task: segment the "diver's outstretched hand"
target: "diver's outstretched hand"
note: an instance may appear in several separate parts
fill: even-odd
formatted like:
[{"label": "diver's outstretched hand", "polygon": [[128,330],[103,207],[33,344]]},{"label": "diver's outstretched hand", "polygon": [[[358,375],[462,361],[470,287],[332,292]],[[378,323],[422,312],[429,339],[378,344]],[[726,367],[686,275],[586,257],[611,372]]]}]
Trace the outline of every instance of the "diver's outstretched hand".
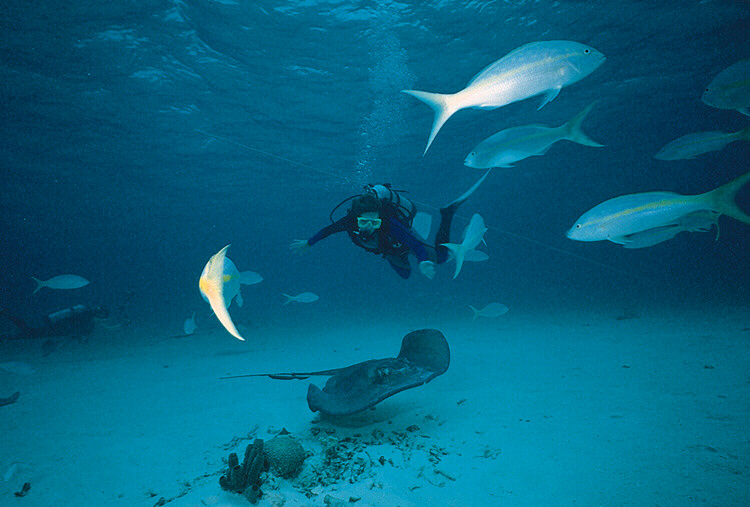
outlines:
[{"label": "diver's outstretched hand", "polygon": [[419,269],[422,274],[429,279],[433,279],[435,275],[435,264],[430,261],[423,261],[419,263]]},{"label": "diver's outstretched hand", "polygon": [[302,254],[308,250],[311,246],[309,244],[307,240],[296,239],[292,241],[289,247],[292,252],[296,254]]}]

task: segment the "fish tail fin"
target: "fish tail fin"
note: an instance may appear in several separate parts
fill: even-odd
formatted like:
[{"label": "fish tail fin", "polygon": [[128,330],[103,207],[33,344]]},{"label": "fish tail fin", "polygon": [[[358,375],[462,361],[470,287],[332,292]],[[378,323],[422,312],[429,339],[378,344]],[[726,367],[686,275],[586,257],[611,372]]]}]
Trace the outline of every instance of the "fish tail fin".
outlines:
[{"label": "fish tail fin", "polygon": [[412,96],[423,102],[432,108],[435,114],[433,123],[427,145],[424,151],[423,156],[428,150],[436,135],[443,125],[458,109],[450,99],[454,94],[445,94],[433,93],[415,90],[402,90],[402,92]]},{"label": "fish tail fin", "polygon": [[34,294],[38,291],[43,287],[45,286],[43,281],[40,280],[32,276],[31,278],[35,281],[37,285],[32,294]]},{"label": "fish tail fin", "polygon": [[453,256],[456,263],[456,266],[454,274],[453,279],[457,278],[457,277],[461,270],[465,255],[465,251],[462,244],[446,243],[442,243],[442,246],[446,247],[450,252]]},{"label": "fish tail fin", "polygon": [[281,294],[287,298],[287,299],[283,304],[283,305],[287,305],[288,304],[293,300],[293,296],[289,295],[285,293],[283,293]]},{"label": "fish tail fin", "polygon": [[744,223],[750,224],[750,216],[741,209],[735,201],[736,195],[750,180],[750,171],[728,183],[706,194],[713,204],[718,212],[727,216],[731,217]]},{"label": "fish tail fin", "polygon": [[480,313],[478,309],[477,309],[471,305],[468,305],[469,307],[473,312],[472,322],[474,322],[477,318],[479,314]]},{"label": "fish tail fin", "polygon": [[582,129],[582,123],[588,114],[598,101],[594,101],[588,106],[569,121],[565,125],[567,132],[566,138],[573,142],[587,146],[598,147],[602,147],[603,145],[591,139]]}]

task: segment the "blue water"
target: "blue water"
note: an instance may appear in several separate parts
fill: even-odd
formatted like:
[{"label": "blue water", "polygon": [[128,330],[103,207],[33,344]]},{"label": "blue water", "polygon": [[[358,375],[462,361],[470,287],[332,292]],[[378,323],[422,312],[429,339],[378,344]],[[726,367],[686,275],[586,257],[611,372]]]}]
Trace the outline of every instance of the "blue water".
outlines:
[{"label": "blue water", "polygon": [[[750,4],[742,1],[428,1],[424,2],[171,0],[80,2],[40,1],[5,4],[0,15],[0,264],[0,306],[35,324],[46,314],[76,304],[103,304],[112,310],[112,322],[179,333],[185,318],[197,311],[199,328],[219,328],[198,291],[197,280],[208,258],[225,245],[239,269],[260,272],[263,283],[242,289],[246,305],[231,310],[236,323],[268,329],[367,321],[419,326],[472,316],[467,306],[501,302],[517,314],[584,312],[614,317],[624,313],[721,315],[721,309],[750,310],[750,226],[724,216],[720,220],[720,233],[685,233],[651,248],[631,251],[609,242],[581,243],[564,237],[574,220],[596,204],[618,195],[657,190],[696,194],[713,189],[749,171],[750,143],[738,142],[690,161],[658,161],[652,156],[672,139],[700,130],[736,131],[749,125],[747,116],[706,106],[699,98],[716,73],[750,55]],[[560,125],[598,98],[583,128],[603,149],[559,142],[545,156],[528,158],[511,169],[496,169],[461,209],[452,229],[456,239],[474,212],[486,220],[487,263],[466,263],[455,281],[452,262],[439,268],[436,280],[426,280],[415,267],[411,279],[401,280],[383,260],[354,247],[344,233],[330,237],[299,258],[287,250],[292,239],[309,237],[327,224],[331,208],[369,183],[389,182],[433,213],[469,188],[484,172],[463,166],[464,156],[480,141],[502,129],[530,123]],[[605,64],[540,110],[538,97],[493,110],[461,110],[444,125],[426,156],[422,155],[432,123],[432,110],[399,90],[458,91],[481,69],[524,43],[560,38],[589,44],[607,56]],[[44,279],[67,272],[83,276],[92,283],[74,291],[34,290],[33,276]],[[316,292],[321,300],[290,312],[281,293]],[[737,196],[741,207],[750,211],[750,186]],[[0,331],[13,329],[2,321]]]},{"label": "blue water", "polygon": [[[747,142],[689,161],[663,162],[651,156],[673,138],[698,130],[737,131],[748,123],[738,112],[713,109],[700,102],[701,91],[716,73],[750,53],[746,29],[750,10],[745,2],[613,2],[609,6],[588,2],[430,2],[418,7],[396,2],[255,2],[251,5],[229,1],[208,2],[35,3],[7,5],[2,21],[2,215],[4,279],[1,304],[29,318],[82,300],[123,306],[134,319],[179,320],[190,310],[203,309],[195,281],[208,257],[226,244],[239,267],[260,272],[267,282],[253,288],[248,318],[260,323],[277,311],[282,292],[313,290],[322,295],[316,316],[353,312],[443,312],[463,303],[499,300],[515,308],[719,303],[747,306],[749,228],[732,219],[721,218],[721,234],[685,234],[653,248],[629,251],[610,243],[576,243],[563,235],[577,217],[597,203],[620,194],[654,190],[700,194],[748,171]],[[461,163],[474,144],[502,128],[529,123],[562,124],[594,99],[601,99],[585,123],[586,132],[607,146],[599,150],[561,142],[544,156],[529,158],[510,170],[496,170],[462,210],[453,232],[458,233],[473,212],[481,213],[491,228],[486,237],[490,262],[466,267],[457,281],[450,280],[450,268],[436,281],[398,279],[384,262],[353,247],[344,234],[329,239],[298,260],[286,251],[291,239],[309,237],[327,222],[331,207],[369,182],[389,181],[418,201],[438,208],[470,186],[482,173]],[[451,93],[462,88],[478,70],[525,42],[566,38],[590,44],[608,56],[605,65],[537,112],[538,98],[490,111],[463,110],[448,121],[425,157],[421,157],[432,120],[430,108],[398,92],[406,87]],[[93,284],[75,294],[43,291],[31,300],[32,275],[43,278],[69,272],[87,277]],[[747,188],[739,200],[747,208]]]}]

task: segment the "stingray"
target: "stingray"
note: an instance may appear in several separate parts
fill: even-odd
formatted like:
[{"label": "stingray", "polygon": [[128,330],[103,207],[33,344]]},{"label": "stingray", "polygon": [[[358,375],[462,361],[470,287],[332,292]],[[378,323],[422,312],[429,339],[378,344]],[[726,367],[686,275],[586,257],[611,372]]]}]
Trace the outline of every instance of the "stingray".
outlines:
[{"label": "stingray", "polygon": [[420,386],[429,382],[446,371],[450,363],[450,350],[444,335],[436,329],[424,329],[411,332],[403,338],[400,352],[396,358],[373,359],[342,368],[310,372],[248,374],[221,378],[264,377],[280,380],[302,380],[314,376],[330,376],[322,390],[312,383],[308,386],[307,401],[311,411],[335,416],[350,415],[363,411],[404,390]]}]

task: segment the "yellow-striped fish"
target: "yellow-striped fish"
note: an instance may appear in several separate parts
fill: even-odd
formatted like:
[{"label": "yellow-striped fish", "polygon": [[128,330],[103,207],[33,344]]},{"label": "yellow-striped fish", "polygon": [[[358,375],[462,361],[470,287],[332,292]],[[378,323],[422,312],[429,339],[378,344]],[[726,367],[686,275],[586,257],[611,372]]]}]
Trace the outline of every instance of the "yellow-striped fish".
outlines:
[{"label": "yellow-striped fish", "polygon": [[411,95],[429,105],[435,112],[434,121],[425,152],[426,153],[442,125],[457,111],[466,108],[493,109],[544,93],[544,99],[539,108],[554,99],[563,87],[570,85],[584,78],[598,68],[605,60],[604,55],[592,47],[574,41],[541,41],[527,44],[516,49],[479,72],[467,85],[463,90],[452,94],[443,94],[412,90],[402,90],[402,92]]},{"label": "yellow-striped fish", "polygon": [[713,107],[721,109],[734,109],[743,114],[750,116],[750,58],[740,61],[730,66],[718,74],[707,87],[702,96],[702,101],[706,104]]},{"label": "yellow-striped fish", "polygon": [[592,241],[613,240],[652,229],[677,224],[687,215],[702,211],[709,211],[726,215],[750,225],[750,216],[740,209],[735,201],[736,194],[750,179],[750,171],[742,176],[712,191],[696,195],[685,195],[669,192],[649,192],[620,196],[603,202],[582,215],[566,234],[568,238],[579,241]]}]

